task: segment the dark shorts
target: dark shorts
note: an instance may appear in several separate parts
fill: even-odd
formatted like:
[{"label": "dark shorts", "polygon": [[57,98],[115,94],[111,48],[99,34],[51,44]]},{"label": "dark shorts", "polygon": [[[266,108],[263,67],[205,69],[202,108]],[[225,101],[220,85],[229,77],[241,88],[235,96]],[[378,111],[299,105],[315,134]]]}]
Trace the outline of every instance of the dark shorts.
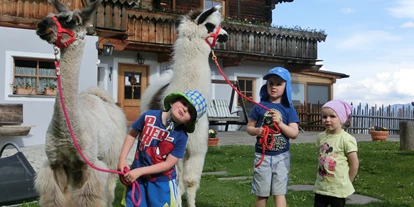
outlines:
[{"label": "dark shorts", "polygon": [[341,198],[324,195],[319,194],[315,194],[315,196],[314,207],[328,207],[329,205],[332,207],[343,207],[345,206],[346,198]]}]

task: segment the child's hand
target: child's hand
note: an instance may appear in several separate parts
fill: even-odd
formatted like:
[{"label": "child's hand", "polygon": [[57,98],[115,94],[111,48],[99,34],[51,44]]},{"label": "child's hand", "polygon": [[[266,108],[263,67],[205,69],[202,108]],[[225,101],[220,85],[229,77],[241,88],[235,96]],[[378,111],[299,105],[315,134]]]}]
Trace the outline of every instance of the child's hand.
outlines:
[{"label": "child's hand", "polygon": [[261,136],[262,136],[263,131],[263,127],[257,127],[256,130],[256,135],[260,137]]},{"label": "child's hand", "polygon": [[271,112],[269,113],[271,113],[273,122],[276,122],[277,126],[278,125],[281,123],[282,119],[279,113],[277,113],[273,111]]},{"label": "child's hand", "polygon": [[142,176],[142,168],[136,168],[132,170],[125,174],[124,177],[127,182],[133,182],[138,178],[141,176]]},{"label": "child's hand", "polygon": [[125,160],[120,160],[117,167],[117,170],[122,171],[123,171],[124,167],[127,167],[129,169],[130,168]]}]

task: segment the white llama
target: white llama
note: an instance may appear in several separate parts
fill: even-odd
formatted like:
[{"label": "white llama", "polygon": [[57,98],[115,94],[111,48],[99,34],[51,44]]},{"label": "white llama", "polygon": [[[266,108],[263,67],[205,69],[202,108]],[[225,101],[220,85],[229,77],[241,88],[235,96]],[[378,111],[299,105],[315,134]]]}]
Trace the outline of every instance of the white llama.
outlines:
[{"label": "white llama", "polygon": [[[60,13],[56,15],[52,14],[38,22],[36,34],[42,39],[57,46],[65,42],[70,43],[70,38],[75,40],[66,47],[61,47],[61,60],[60,58],[62,89],[65,103],[76,138],[83,152],[89,161],[98,167],[108,169],[116,169],[118,158],[126,132],[126,119],[121,109],[117,106],[110,94],[99,88],[92,88],[78,94],[78,83],[81,60],[85,43],[86,28],[91,15],[96,9],[100,2],[96,1],[81,11],[76,10],[72,12],[57,0],[51,0],[54,6]],[[40,196],[40,206],[45,207],[65,207],[74,206],[97,207],[112,206],[117,178],[117,174],[111,174],[98,171],[88,166],[78,153],[71,139],[58,94],[55,99],[54,112],[46,136],[46,150],[47,160],[37,173],[35,181],[35,187]],[[74,32],[74,38],[69,33],[61,33],[58,24],[63,28]],[[58,32],[62,37],[59,43]]]},{"label": "white llama", "polygon": [[[221,7],[217,6],[205,11],[191,12],[187,15],[182,17],[178,30],[178,38],[174,45],[174,50],[172,58],[172,70],[168,70],[161,75],[161,77],[151,84],[146,90],[142,98],[142,111],[149,109],[160,109],[162,106],[162,101],[166,95],[172,92],[183,92],[187,90],[194,89],[199,90],[206,98],[208,102],[210,100],[211,82],[211,73],[209,63],[209,56],[212,49],[206,40],[211,44],[215,41],[209,36],[216,33],[222,20],[219,10]],[[198,122],[194,133],[189,134],[185,157],[179,161],[177,166],[178,174],[179,190],[178,203],[181,207],[181,195],[186,192],[187,203],[189,207],[195,207],[196,192],[199,186],[206,153],[208,148],[207,144],[209,123],[207,116],[203,116]],[[225,30],[221,29],[217,35],[217,42],[225,42],[229,38]]]}]

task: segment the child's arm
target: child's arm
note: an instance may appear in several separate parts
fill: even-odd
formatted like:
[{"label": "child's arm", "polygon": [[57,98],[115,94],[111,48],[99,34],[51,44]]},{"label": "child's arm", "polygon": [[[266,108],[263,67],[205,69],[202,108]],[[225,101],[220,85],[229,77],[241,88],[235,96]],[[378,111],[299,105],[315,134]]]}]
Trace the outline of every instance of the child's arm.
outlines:
[{"label": "child's arm", "polygon": [[179,159],[176,157],[170,154],[169,154],[166,159],[165,162],[161,162],[157,164],[149,166],[144,167],[136,168],[129,172],[125,174],[125,178],[128,180],[134,180],[142,176],[143,175],[155,174],[159,173],[164,172],[171,169],[178,161]]},{"label": "child's arm", "polygon": [[132,147],[139,132],[131,128],[128,133],[124,141],[124,143],[122,147],[118,163],[118,170],[120,170],[122,171],[125,166],[129,168],[129,167],[126,161],[127,156]]},{"label": "child's arm", "polygon": [[248,120],[246,131],[249,135],[254,136],[261,136],[263,132],[263,127],[256,127],[256,125],[257,121],[255,120],[249,119],[249,122]]},{"label": "child's arm", "polygon": [[349,164],[349,178],[351,182],[353,182],[357,174],[357,173],[359,166],[359,162],[357,154],[357,152],[355,151],[347,154],[347,156]]},{"label": "child's arm", "polygon": [[290,139],[296,139],[299,133],[298,124],[296,123],[290,123],[287,125],[280,121],[280,123],[278,123],[278,125],[281,131],[284,135]]},{"label": "child's arm", "polygon": [[279,127],[282,133],[287,137],[291,139],[296,139],[299,133],[298,123],[290,123],[287,125],[284,123],[283,123],[282,119],[278,113],[276,113],[272,112],[272,119]]}]

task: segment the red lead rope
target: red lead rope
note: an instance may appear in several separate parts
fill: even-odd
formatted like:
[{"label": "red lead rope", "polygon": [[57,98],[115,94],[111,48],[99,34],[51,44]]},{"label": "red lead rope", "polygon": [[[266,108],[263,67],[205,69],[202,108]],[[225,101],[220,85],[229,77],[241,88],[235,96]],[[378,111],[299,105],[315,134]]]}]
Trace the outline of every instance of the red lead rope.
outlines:
[{"label": "red lead rope", "polygon": [[[267,126],[264,126],[262,135],[259,139],[259,143],[261,144],[262,148],[262,155],[261,159],[258,164],[254,165],[256,167],[260,166],[264,159],[265,151],[267,149],[269,150],[273,148],[274,144],[274,141],[273,134],[279,134],[281,131],[276,122],[273,122],[273,126],[275,127],[275,130],[274,130]],[[247,100],[252,103],[253,103],[266,110],[270,112],[272,112],[270,109],[265,106],[261,104],[256,102],[239,91],[230,81],[225,75],[217,61],[217,57],[215,55],[213,49],[212,52],[212,58],[216,65],[220,73],[224,78],[227,83],[231,86],[233,90],[239,94],[242,98]],[[267,142],[269,134],[271,135],[271,142],[269,146]]]},{"label": "red lead rope", "polygon": [[[262,137],[259,138],[259,142],[261,145],[262,149],[262,153],[261,160],[254,166],[256,167],[260,166],[262,163],[264,159],[266,149],[269,150],[271,150],[272,149],[274,145],[274,141],[273,134],[278,134],[280,133],[280,129],[276,123],[277,122],[273,122],[273,126],[274,126],[276,130],[271,129],[269,126],[264,126],[263,129],[263,133]],[[268,141],[269,133],[271,136],[271,143],[267,145]]]}]

